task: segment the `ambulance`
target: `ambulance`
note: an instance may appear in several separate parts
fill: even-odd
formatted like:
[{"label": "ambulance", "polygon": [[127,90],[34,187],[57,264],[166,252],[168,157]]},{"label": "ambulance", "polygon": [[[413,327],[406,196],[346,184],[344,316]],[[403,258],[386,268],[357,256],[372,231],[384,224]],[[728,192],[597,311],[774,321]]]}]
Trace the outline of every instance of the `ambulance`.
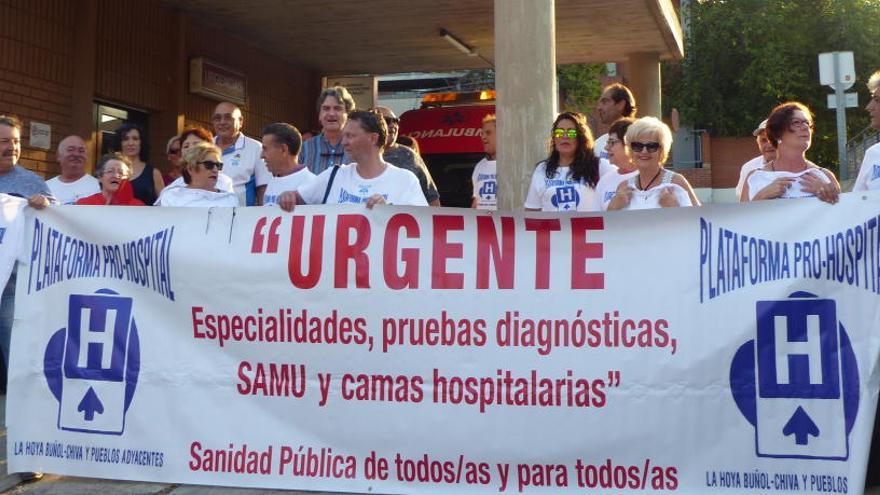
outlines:
[{"label": "ambulance", "polygon": [[435,180],[443,206],[470,207],[472,192],[471,177],[474,167],[484,156],[482,141],[482,120],[487,115],[495,113],[495,91],[481,91],[472,93],[431,93],[423,97],[420,109],[404,112],[400,117],[399,134],[413,137],[418,143],[421,155]]}]

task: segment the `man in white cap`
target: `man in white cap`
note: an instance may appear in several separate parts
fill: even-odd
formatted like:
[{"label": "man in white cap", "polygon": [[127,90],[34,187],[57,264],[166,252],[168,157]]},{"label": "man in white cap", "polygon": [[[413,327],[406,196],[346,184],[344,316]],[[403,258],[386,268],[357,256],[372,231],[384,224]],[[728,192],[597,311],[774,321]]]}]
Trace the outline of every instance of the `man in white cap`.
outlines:
[{"label": "man in white cap", "polygon": [[[872,146],[866,150],[861,167],[853,187],[852,191],[865,191],[875,189],[880,189],[880,143]],[[871,118],[871,126],[876,130],[880,131],[880,70],[877,70],[870,78],[867,84],[870,92],[870,99],[866,109],[869,113]]]},{"label": "man in white cap", "polygon": [[767,121],[765,118],[753,132],[753,136],[755,136],[758,149],[761,154],[747,162],[742,166],[735,192],[737,201],[743,202],[742,192],[745,181],[752,171],[763,167],[767,164],[776,159],[776,148],[767,136],[766,131]]}]

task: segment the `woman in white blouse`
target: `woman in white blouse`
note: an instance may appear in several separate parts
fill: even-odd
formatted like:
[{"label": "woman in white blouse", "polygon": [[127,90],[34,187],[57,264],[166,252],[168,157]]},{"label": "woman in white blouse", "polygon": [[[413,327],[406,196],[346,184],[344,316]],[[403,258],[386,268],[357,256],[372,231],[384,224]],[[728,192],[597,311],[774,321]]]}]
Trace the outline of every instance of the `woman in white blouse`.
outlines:
[{"label": "woman in white blouse", "polygon": [[810,149],[814,128],[812,111],[800,102],[788,102],[779,105],[773,110],[767,120],[767,136],[777,147],[776,159],[750,173],[743,188],[743,196],[750,201],[770,199],[785,199],[815,197],[824,202],[837,203],[840,190],[840,185],[832,172],[816,165],[806,159],[806,152]]},{"label": "woman in white blouse", "polygon": [[172,187],[164,189],[156,203],[160,206],[199,207],[212,207],[217,206],[234,207],[239,206],[237,197],[234,193],[217,190],[217,180],[223,165],[221,161],[221,151],[215,144],[208,142],[198,142],[189,147],[184,153],[182,159],[182,173],[186,187]]},{"label": "woman in white blouse", "polygon": [[631,161],[637,170],[637,174],[620,183],[613,198],[608,205],[608,210],[627,210],[693,206],[700,206],[700,203],[687,179],[682,175],[666,169],[664,165],[668,157],[672,142],[672,133],[666,124],[654,117],[643,117],[635,121],[626,131],[625,140],[626,149]]}]

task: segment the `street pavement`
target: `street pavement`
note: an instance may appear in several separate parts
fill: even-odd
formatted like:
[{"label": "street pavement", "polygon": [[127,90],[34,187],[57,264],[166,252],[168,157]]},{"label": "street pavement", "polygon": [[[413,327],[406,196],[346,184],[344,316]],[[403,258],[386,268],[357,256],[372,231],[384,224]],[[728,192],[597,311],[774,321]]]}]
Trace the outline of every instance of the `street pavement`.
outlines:
[{"label": "street pavement", "polygon": [[[289,490],[267,490],[230,488],[190,485],[135,482],[127,482],[111,480],[62,476],[47,474],[40,480],[24,481],[19,473],[7,474],[5,413],[6,395],[1,395],[0,400],[0,424],[3,428],[0,432],[0,481],[0,494],[29,495],[199,495],[291,495],[299,494],[306,495],[341,495],[336,493]],[[880,487],[875,487],[865,492],[865,495],[880,495]]]}]

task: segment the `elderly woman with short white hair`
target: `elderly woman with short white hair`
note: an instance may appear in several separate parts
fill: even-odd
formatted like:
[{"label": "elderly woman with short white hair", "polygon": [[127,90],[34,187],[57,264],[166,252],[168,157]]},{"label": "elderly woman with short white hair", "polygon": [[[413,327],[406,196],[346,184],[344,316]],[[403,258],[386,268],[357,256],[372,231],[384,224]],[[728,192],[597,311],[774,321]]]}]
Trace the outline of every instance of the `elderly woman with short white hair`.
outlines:
[{"label": "elderly woman with short white hair", "polygon": [[608,206],[608,210],[627,210],[691,206],[700,206],[699,200],[685,177],[664,168],[672,143],[672,133],[666,124],[654,117],[644,117],[637,120],[629,126],[624,139],[627,153],[633,166],[637,169],[637,174],[627,180],[621,182]]},{"label": "elderly woman with short white hair", "polygon": [[186,187],[171,187],[164,189],[156,203],[159,206],[198,207],[213,207],[217,206],[232,207],[239,206],[238,199],[234,193],[217,190],[217,179],[224,165],[221,161],[221,151],[215,144],[207,142],[198,142],[189,147],[183,154],[181,171]]}]

